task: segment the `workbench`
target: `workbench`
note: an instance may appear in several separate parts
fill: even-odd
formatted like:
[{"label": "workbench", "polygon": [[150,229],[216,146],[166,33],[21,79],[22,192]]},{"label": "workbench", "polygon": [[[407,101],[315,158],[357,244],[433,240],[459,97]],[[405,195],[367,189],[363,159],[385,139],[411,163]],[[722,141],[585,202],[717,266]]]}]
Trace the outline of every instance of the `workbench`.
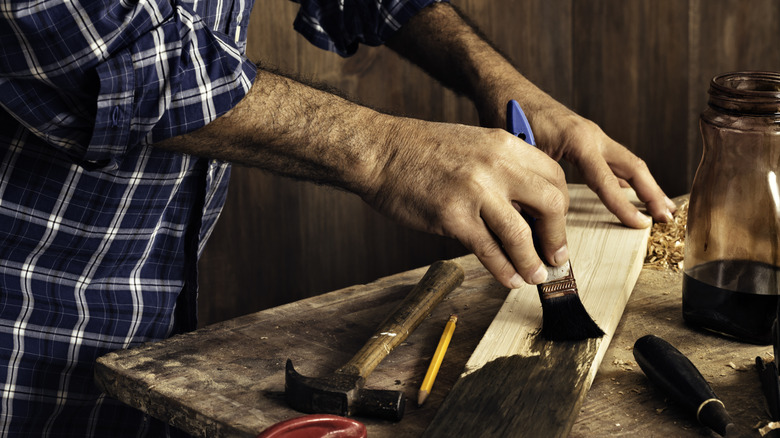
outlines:
[{"label": "workbench", "polygon": [[[99,380],[112,396],[200,436],[251,437],[274,423],[301,415],[287,407],[283,397],[285,361],[290,358],[300,373],[315,376],[333,371],[352,357],[376,327],[424,274],[426,267],[421,268],[226,321],[157,343],[112,353],[102,359],[98,369]],[[640,336],[651,333],[666,339],[692,360],[712,386],[737,422],[750,427],[769,421],[754,364],[756,356],[772,358],[772,347],[740,343],[686,326],[681,315],[681,272],[644,268],[572,431],[571,437],[640,436],[697,437],[708,432],[648,383],[634,359],[631,346]],[[360,418],[368,428],[369,437],[416,437],[422,434],[504,300],[508,290],[496,282],[472,254],[458,259],[467,274],[464,283],[443,301],[410,337],[390,354],[368,378],[366,388],[403,390],[409,401],[404,419],[398,423]],[[458,314],[458,325],[429,399],[419,408],[413,401],[449,314]]]}]

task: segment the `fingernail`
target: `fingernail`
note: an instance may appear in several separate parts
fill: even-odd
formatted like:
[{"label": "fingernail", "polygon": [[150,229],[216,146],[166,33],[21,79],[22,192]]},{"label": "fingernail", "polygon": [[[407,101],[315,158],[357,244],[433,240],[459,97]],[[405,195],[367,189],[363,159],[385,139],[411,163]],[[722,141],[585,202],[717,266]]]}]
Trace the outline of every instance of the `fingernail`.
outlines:
[{"label": "fingernail", "polygon": [[547,278],[547,269],[542,265],[541,265],[531,278],[531,283],[534,284],[539,284],[544,282]]},{"label": "fingernail", "polygon": [[558,250],[557,250],[553,256],[553,261],[555,265],[559,266],[566,262],[569,258],[568,247],[565,245]]},{"label": "fingernail", "polygon": [[648,227],[652,225],[652,218],[649,217],[640,212],[637,212],[637,219],[641,222],[643,227]]},{"label": "fingernail", "polygon": [[672,200],[667,197],[665,197],[665,202],[669,210],[672,211],[676,210],[677,206],[676,205]]},{"label": "fingernail", "polygon": [[513,289],[519,288],[524,286],[526,284],[525,282],[519,274],[515,273],[510,279],[510,284]]},{"label": "fingernail", "polygon": [[668,223],[672,223],[674,222],[674,218],[672,213],[670,212],[672,211],[667,210],[665,214],[665,217]]}]

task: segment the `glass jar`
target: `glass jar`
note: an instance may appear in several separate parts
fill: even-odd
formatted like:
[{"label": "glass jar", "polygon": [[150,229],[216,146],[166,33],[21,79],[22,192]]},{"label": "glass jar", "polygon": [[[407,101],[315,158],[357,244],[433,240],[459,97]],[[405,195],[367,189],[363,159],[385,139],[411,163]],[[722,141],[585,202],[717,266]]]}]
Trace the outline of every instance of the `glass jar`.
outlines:
[{"label": "glass jar", "polygon": [[703,153],[691,190],[685,248],[683,287],[683,315],[686,322],[695,326],[728,335],[746,342],[766,345],[772,343],[772,325],[777,315],[778,291],[780,202],[778,191],[778,181],[780,170],[780,72],[737,72],[716,76],[710,83],[708,107],[701,113],[700,128],[704,144]]}]

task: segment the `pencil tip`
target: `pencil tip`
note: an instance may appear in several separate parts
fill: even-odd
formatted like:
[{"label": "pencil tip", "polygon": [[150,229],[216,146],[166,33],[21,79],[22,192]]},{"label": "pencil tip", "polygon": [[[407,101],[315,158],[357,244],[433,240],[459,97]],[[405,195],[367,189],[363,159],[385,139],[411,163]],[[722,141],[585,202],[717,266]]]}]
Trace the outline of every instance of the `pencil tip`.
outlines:
[{"label": "pencil tip", "polygon": [[427,398],[429,394],[429,392],[424,390],[420,390],[418,394],[418,402],[417,400],[418,406],[420,406],[424,403]]}]

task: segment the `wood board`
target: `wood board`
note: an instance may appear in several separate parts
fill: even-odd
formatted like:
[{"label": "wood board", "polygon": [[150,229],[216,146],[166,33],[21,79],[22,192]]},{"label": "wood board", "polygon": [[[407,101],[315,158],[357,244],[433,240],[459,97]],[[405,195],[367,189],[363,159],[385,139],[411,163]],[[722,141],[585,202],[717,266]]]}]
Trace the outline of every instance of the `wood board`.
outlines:
[{"label": "wood board", "polygon": [[[284,364],[290,358],[300,373],[313,376],[326,374],[341,366],[356,353],[385,317],[398,305],[426,271],[427,266],[382,278],[367,284],[361,284],[235,318],[162,341],[113,352],[97,359],[95,374],[97,384],[110,396],[196,436],[211,438],[254,438],[263,430],[278,422],[303,415],[289,407],[284,400]],[[454,342],[450,345],[430,396],[422,408],[408,402],[404,419],[399,423],[360,417],[372,438],[420,437],[506,297],[508,290],[494,279],[472,254],[456,259],[467,273],[463,285],[452,292],[410,336],[387,357],[367,379],[367,388],[402,390],[409,400],[414,400],[449,314],[457,313],[459,317]]]},{"label": "wood board", "polygon": [[590,190],[583,186],[570,186],[571,207],[567,222],[567,232],[573,269],[582,301],[591,316],[606,333],[604,337],[578,342],[548,342],[540,336],[542,313],[535,285],[512,290],[466,365],[464,371],[449,393],[424,435],[428,437],[468,436],[473,437],[568,437],[584,398],[594,378],[641,270],[650,229],[636,230],[623,227]]},{"label": "wood board", "polygon": [[[109,395],[197,436],[250,438],[277,422],[301,415],[287,406],[283,397],[285,361],[290,357],[304,375],[325,374],[342,365],[360,348],[376,327],[422,276],[427,266],[379,279],[373,283],[357,285],[229,320],[163,341],[114,352],[97,360],[96,381]],[[459,315],[458,325],[431,395],[421,408],[409,402],[405,418],[399,423],[361,418],[373,438],[425,436],[424,431],[503,304],[509,291],[494,280],[473,255],[457,259],[467,272],[462,286],[451,293],[404,343],[393,351],[368,378],[366,387],[403,390],[409,400],[414,399],[447,318],[452,312]],[[593,208],[606,212],[592,193],[581,186],[571,185],[572,202],[569,217],[571,224],[593,222],[587,216]],[[606,214],[604,221],[589,225],[609,234],[625,230],[612,215]],[[581,261],[579,269],[574,260],[580,288],[587,277],[588,264]],[[576,252],[576,241],[570,235],[570,246]],[[536,297],[531,307],[541,309]],[[607,257],[603,252],[593,256]]]}]

